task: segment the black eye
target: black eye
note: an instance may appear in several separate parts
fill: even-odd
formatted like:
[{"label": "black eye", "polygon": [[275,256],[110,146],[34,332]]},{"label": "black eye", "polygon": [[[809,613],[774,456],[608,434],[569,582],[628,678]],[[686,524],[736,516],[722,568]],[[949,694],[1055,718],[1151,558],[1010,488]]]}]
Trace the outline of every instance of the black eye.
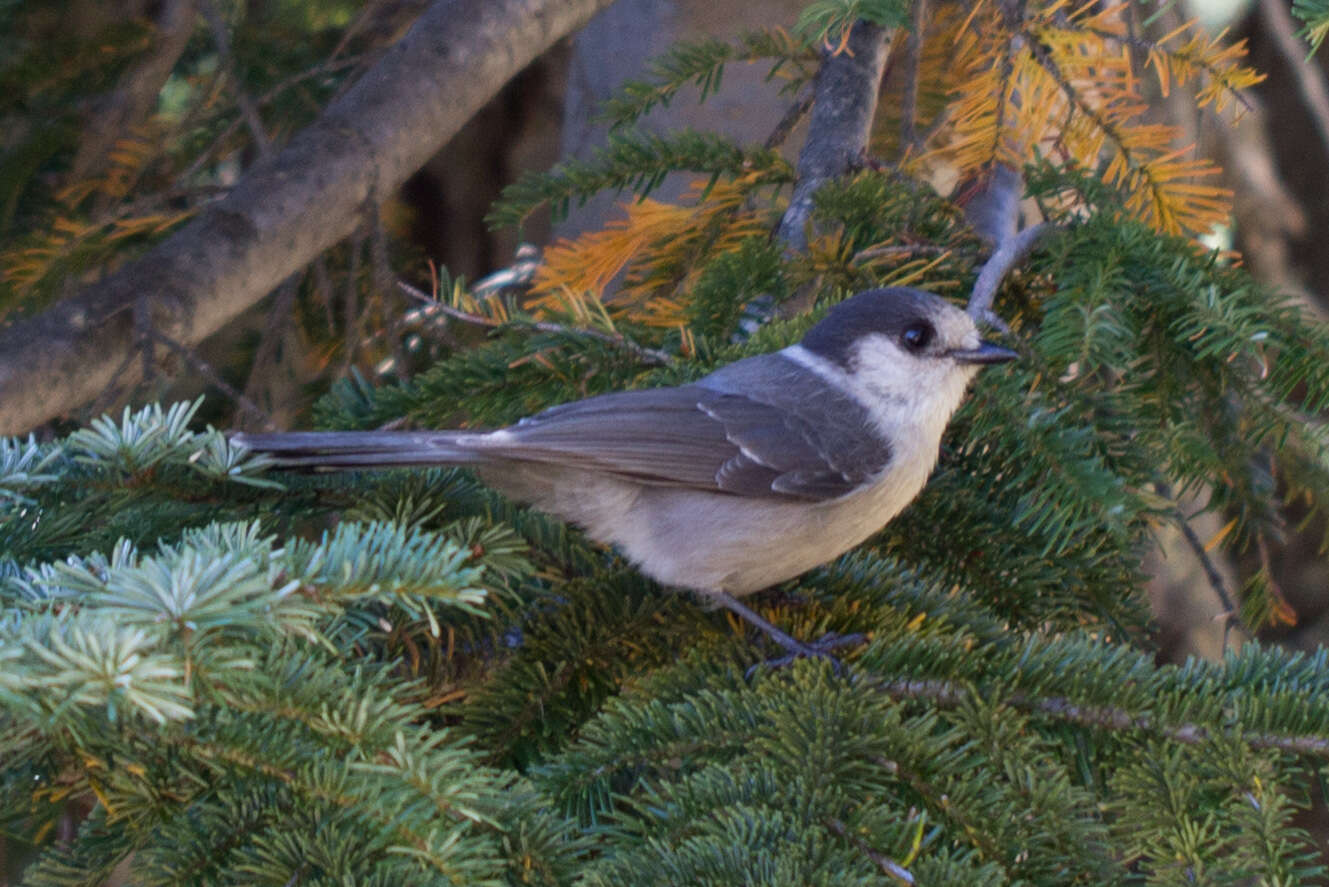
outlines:
[{"label": "black eye", "polygon": [[931,343],[934,335],[934,330],[930,324],[921,321],[912,323],[904,329],[901,335],[901,340],[905,347],[912,351],[921,351]]}]

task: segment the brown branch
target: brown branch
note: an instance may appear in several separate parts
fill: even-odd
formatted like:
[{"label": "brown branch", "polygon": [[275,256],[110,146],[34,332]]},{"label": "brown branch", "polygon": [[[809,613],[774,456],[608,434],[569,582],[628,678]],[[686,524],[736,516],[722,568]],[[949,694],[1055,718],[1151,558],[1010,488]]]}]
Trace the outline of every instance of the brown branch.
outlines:
[{"label": "brown branch", "polygon": [[366,235],[361,229],[349,240],[350,258],[345,287],[343,336],[344,340],[344,357],[341,375],[346,375],[354,363],[359,344],[361,321],[363,314],[360,306],[359,293],[359,285],[360,270]]},{"label": "brown branch", "polygon": [[812,107],[815,96],[814,90],[810,88],[804,88],[794,102],[786,111],[763,143],[763,147],[769,150],[774,150],[782,146],[792,131],[804,118]]},{"label": "brown branch", "polygon": [[270,367],[276,357],[279,343],[290,326],[295,300],[298,293],[302,277],[294,275],[278,287],[261,334],[260,341],[250,365],[244,392],[247,397],[257,398],[260,388],[268,378]]},{"label": "brown branch", "polygon": [[510,78],[549,46],[581,25],[610,0],[435,0],[410,30],[374,67],[281,151],[253,166],[226,198],[214,204],[139,259],[35,317],[0,328],[0,433],[18,433],[80,406],[101,391],[127,353],[137,348],[131,309],[136,299],[146,300],[154,329],[180,343],[191,346],[223,326],[362,223],[364,205],[380,201],[434,154]]},{"label": "brown branch", "polygon": [[[1222,575],[1210,557],[1205,546],[1181,510],[1177,507],[1174,517],[1185,541],[1198,560],[1209,584],[1223,608],[1223,617],[1227,620],[1232,620],[1236,614],[1236,606],[1228,592]],[[1159,492],[1166,497],[1171,497],[1166,485],[1160,485]]]},{"label": "brown branch", "polygon": [[612,334],[593,329],[569,327],[551,322],[524,320],[499,321],[466,312],[434,298],[408,283],[399,280],[396,285],[404,292],[416,299],[427,303],[428,307],[455,319],[468,323],[493,329],[518,326],[549,333],[594,339],[626,350],[647,364],[672,366],[675,360],[665,352],[643,346],[619,334]]}]

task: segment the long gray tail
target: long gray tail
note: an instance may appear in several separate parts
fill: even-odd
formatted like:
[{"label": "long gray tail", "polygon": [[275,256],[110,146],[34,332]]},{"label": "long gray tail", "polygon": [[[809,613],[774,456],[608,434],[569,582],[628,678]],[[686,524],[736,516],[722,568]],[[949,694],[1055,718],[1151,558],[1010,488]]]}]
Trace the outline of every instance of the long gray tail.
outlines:
[{"label": "long gray tail", "polygon": [[279,467],[343,469],[402,466],[427,466],[487,462],[485,452],[466,446],[466,442],[484,436],[486,432],[445,431],[439,432],[405,431],[349,432],[291,432],[262,434],[236,433],[230,438],[254,451],[272,456]]}]

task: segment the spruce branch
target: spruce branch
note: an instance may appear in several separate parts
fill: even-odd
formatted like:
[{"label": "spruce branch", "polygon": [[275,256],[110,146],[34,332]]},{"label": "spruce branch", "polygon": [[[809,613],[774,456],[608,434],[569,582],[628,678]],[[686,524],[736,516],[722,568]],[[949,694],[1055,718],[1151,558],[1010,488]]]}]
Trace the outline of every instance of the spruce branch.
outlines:
[{"label": "spruce branch", "polygon": [[587,160],[568,159],[548,173],[529,173],[506,188],[485,219],[493,228],[521,225],[538,208],[548,204],[556,217],[565,215],[574,202],[583,202],[601,191],[631,189],[638,199],[648,196],[673,171],[688,171],[706,174],[716,181],[721,177],[751,176],[751,185],[782,184],[792,179],[792,170],[778,152],[764,148],[745,148],[717,135],[685,130],[665,136],[638,131],[617,131],[610,134],[606,147]]},{"label": "spruce branch", "polygon": [[858,836],[851,833],[842,821],[832,818],[826,824],[830,831],[851,843],[886,874],[898,882],[911,885],[916,883],[914,876],[905,868],[880,851],[876,850]]},{"label": "spruce branch", "polygon": [[657,106],[668,106],[680,90],[690,82],[699,89],[699,101],[703,102],[719,89],[724,69],[730,63],[774,59],[768,79],[774,78],[784,66],[798,69],[784,89],[795,89],[810,76],[810,66],[816,57],[811,48],[779,29],[770,29],[745,34],[732,43],[712,39],[678,44],[650,63],[647,78],[630,80],[621,86],[616,95],[602,104],[599,119],[617,128],[636,122]]},{"label": "spruce branch", "polygon": [[[1014,709],[1074,724],[1117,732],[1132,732],[1149,734],[1187,745],[1198,745],[1220,738],[1230,738],[1257,749],[1274,749],[1295,754],[1329,758],[1329,737],[1320,735],[1280,733],[1272,731],[1221,731],[1211,726],[1192,722],[1167,723],[1156,716],[1113,706],[1085,704],[1061,696],[1042,696],[1016,691],[1004,697],[1000,702]],[[949,708],[961,705],[973,698],[974,689],[964,684],[934,679],[900,679],[891,681],[868,677],[865,681],[895,699],[925,700]]]},{"label": "spruce branch", "polygon": [[643,346],[620,334],[613,334],[589,328],[576,328],[550,322],[512,318],[502,321],[470,313],[454,307],[432,297],[421,290],[404,281],[398,280],[397,285],[406,294],[425,303],[429,307],[457,320],[491,329],[519,327],[564,336],[590,338],[629,352],[643,362],[652,365],[671,366],[675,363],[673,357],[665,352]]}]

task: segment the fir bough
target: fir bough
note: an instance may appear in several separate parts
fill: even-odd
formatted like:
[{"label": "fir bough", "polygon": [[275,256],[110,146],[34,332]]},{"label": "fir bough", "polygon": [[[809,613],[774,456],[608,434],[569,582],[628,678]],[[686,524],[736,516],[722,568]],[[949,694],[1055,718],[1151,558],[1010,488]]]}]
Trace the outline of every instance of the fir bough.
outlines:
[{"label": "fir bough", "polygon": [[[945,438],[937,471],[912,507],[856,551],[752,599],[763,615],[800,638],[861,633],[837,669],[818,661],[768,668],[769,646],[740,621],[641,579],[621,558],[553,519],[507,502],[460,469],[284,475],[214,430],[192,427],[197,403],[130,410],[56,441],[0,440],[0,823],[28,860],[25,884],[98,884],[124,863],[139,884],[580,884],[1318,884],[1325,872],[1299,813],[1321,798],[1329,747],[1329,673],[1324,654],[1292,654],[1248,644],[1215,663],[1156,664],[1140,563],[1158,528],[1184,521],[1177,493],[1199,493],[1230,522],[1229,550],[1256,550],[1281,532],[1280,499],[1297,494],[1318,510],[1329,500],[1327,433],[1315,414],[1329,402],[1329,334],[1215,254],[1131,220],[1125,195],[1081,169],[1044,163],[1026,169],[1030,193],[1061,228],[1004,287],[996,304],[1022,360],[981,375]],[[314,424],[328,428],[499,426],[553,404],[616,389],[686,382],[721,364],[793,343],[832,302],[871,285],[914,284],[956,299],[971,287],[983,248],[958,208],[898,167],[875,165],[818,193],[807,254],[753,237],[660,255],[659,298],[679,299],[678,327],[624,310],[615,329],[670,361],[554,326],[512,325],[405,381],[376,386],[355,375],[319,403]],[[775,153],[688,133],[617,136],[603,155],[518,183],[494,217],[515,223],[546,202],[558,209],[606,188],[644,194],[675,170],[749,182],[745,197],[774,219],[793,170]],[[721,62],[784,51],[771,37],[677,52],[610,111],[625,120],[669,99],[683,82],[716,87]],[[812,34],[830,41],[858,14],[897,24],[900,3],[818,2],[805,21]],[[1235,616],[1254,626],[1278,604],[1265,569],[1256,568]]]}]

